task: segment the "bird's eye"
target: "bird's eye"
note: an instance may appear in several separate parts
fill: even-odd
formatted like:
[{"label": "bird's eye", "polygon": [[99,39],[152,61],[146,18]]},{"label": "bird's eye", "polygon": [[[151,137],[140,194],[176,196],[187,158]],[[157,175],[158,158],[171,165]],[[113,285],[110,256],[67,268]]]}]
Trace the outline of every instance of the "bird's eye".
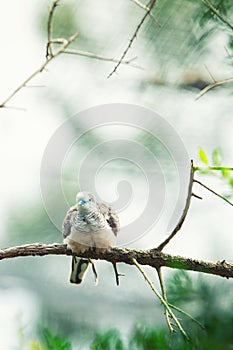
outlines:
[{"label": "bird's eye", "polygon": [[92,200],[92,198],[89,198],[89,202],[93,201]]}]

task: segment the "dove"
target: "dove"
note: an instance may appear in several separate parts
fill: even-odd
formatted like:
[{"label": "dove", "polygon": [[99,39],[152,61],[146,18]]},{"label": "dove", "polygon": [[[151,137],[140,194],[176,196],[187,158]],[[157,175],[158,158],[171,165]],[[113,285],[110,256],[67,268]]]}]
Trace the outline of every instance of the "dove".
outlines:
[{"label": "dove", "polygon": [[[104,203],[98,203],[92,193],[88,192],[78,192],[76,199],[76,204],[69,209],[63,222],[62,229],[63,240],[69,249],[75,254],[72,258],[72,265],[71,269],[70,282],[76,284],[80,284],[84,277],[90,263],[94,264],[91,259],[79,258],[77,254],[90,250],[104,251],[108,250],[116,245],[116,238],[120,228],[118,216],[112,208]],[[93,271],[98,278],[93,264]]]}]

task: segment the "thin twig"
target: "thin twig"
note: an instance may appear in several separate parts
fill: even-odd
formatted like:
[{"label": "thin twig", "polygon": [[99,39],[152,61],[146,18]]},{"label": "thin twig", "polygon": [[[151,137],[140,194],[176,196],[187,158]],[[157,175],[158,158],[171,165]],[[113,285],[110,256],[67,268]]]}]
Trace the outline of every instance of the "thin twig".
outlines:
[{"label": "thin twig", "polygon": [[220,86],[228,83],[233,82],[233,77],[231,77],[229,78],[217,81],[213,83],[208,85],[203,89],[199,92],[195,99],[197,100],[199,99],[210,90],[218,86]]},{"label": "thin twig", "polygon": [[58,5],[59,1],[60,0],[54,0],[52,5],[50,9],[49,10],[49,16],[47,26],[47,37],[46,54],[46,58],[50,57],[48,56],[53,56],[52,48],[51,44],[52,34],[52,21],[54,13],[55,10]]},{"label": "thin twig", "polygon": [[202,0],[203,3],[210,9],[211,9],[212,12],[224,23],[232,30],[233,30],[233,25],[229,22],[227,18],[218,12],[218,11],[209,0]]},{"label": "thin twig", "polygon": [[92,267],[92,271],[94,275],[95,281],[95,285],[98,285],[98,276],[97,269],[96,269],[94,261],[91,259],[89,259],[90,264],[91,262]]},{"label": "thin twig", "polygon": [[[109,62],[113,62],[117,63],[120,61],[118,60],[113,58],[95,54],[90,52],[83,51],[72,49],[67,49],[69,50],[65,50],[64,53],[69,54],[71,54],[86,57],[93,59],[95,59]],[[120,63],[122,64],[129,65],[135,68],[143,69],[144,68],[140,66],[133,63],[132,62],[137,58],[135,57],[131,58],[133,59],[128,60],[124,60]]]},{"label": "thin twig", "polygon": [[42,73],[49,63],[56,57],[65,51],[66,48],[75,40],[78,35],[78,33],[73,34],[71,37],[64,41],[63,45],[51,56],[49,56],[41,66],[37,69],[22,83],[0,104],[0,108],[3,108],[22,88],[26,86],[29,81],[30,81],[36,76],[40,73]]},{"label": "thin twig", "polygon": [[193,181],[197,183],[212,193],[225,201],[232,206],[233,206],[233,202],[232,204],[228,199],[221,195],[217,193],[213,190],[211,189],[207,186],[201,182],[197,180],[195,180]]},{"label": "thin twig", "polygon": [[[166,290],[162,275],[161,268],[157,268],[156,270],[158,275],[161,288],[162,295],[165,301],[169,304],[167,300]],[[173,327],[172,326],[171,321],[170,323],[169,313],[166,307],[164,307],[165,311],[165,315],[166,321],[168,325],[168,327],[171,333],[173,333],[175,331]]]},{"label": "thin twig", "polygon": [[204,331],[205,329],[205,328],[198,320],[193,317],[188,313],[182,309],[170,303],[168,303],[169,306],[175,310],[183,314],[199,325]]},{"label": "thin twig", "polygon": [[179,321],[172,311],[167,302],[157,290],[145,272],[135,258],[133,261],[134,264],[143,276],[150,287],[154,293],[164,306],[167,310],[169,314],[172,318],[176,324],[178,328],[182,334],[187,340],[189,339],[186,333],[181,325]]},{"label": "thin twig", "polygon": [[216,80],[213,75],[205,63],[204,66],[212,80],[213,80],[214,84],[216,81]]},{"label": "thin twig", "polygon": [[201,196],[197,195],[194,193],[192,193],[192,196],[198,199],[202,200],[203,198]]},{"label": "thin twig", "polygon": [[131,47],[139,32],[143,24],[146,19],[150,14],[156,2],[156,0],[152,0],[149,4],[149,8],[146,12],[142,18],[135,31],[129,42],[129,43],[123,53],[118,62],[112,71],[108,76],[109,79],[116,71],[121,64],[125,57]]},{"label": "thin twig", "polygon": [[126,276],[124,274],[120,274],[118,271],[117,267],[116,262],[112,262],[113,267],[115,275],[116,281],[117,286],[119,286],[120,282],[119,284],[119,277],[122,276]]},{"label": "thin twig", "polygon": [[194,178],[193,163],[192,159],[191,161],[190,172],[189,184],[188,188],[188,192],[186,201],[184,209],[180,218],[176,226],[168,237],[168,238],[163,241],[157,248],[160,251],[164,250],[163,249],[177,233],[181,228],[184,222],[187,215],[189,209],[192,196],[192,190]]},{"label": "thin twig", "polygon": [[[136,5],[144,10],[149,11],[151,10],[150,9],[147,5],[146,5],[142,3],[138,0],[132,0]],[[149,15],[155,22],[158,26],[160,26],[159,22],[157,20],[153,15],[151,12],[149,14]]]},{"label": "thin twig", "polygon": [[229,171],[233,171],[233,167],[216,166],[210,166],[204,167],[194,166],[193,168],[194,172],[197,171],[201,171],[205,170],[204,171],[208,170],[213,171],[222,171],[224,170]]}]

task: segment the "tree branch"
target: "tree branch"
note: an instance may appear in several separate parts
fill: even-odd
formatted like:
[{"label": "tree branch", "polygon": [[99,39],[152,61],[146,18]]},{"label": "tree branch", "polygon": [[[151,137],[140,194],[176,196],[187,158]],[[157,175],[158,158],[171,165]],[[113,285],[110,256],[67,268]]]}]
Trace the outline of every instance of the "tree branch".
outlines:
[{"label": "tree branch", "polygon": [[228,200],[228,199],[221,195],[216,192],[201,182],[197,180],[194,180],[195,183],[197,183],[212,193],[220,198],[225,201],[232,206],[233,206],[233,203]]},{"label": "tree branch", "polygon": [[[233,278],[233,264],[227,263],[225,260],[216,262],[212,262],[188,258],[186,257],[172,255],[163,253],[157,249],[141,250],[121,248],[112,248],[111,251],[100,253],[93,251],[89,251],[79,254],[80,257],[87,258],[105,260],[112,263],[122,262],[133,266],[133,259],[137,260],[140,265],[149,265],[155,268],[159,268],[162,266],[179,269],[196,271],[228,278]],[[0,250],[0,260],[18,257],[33,256],[60,255],[73,255],[71,251],[67,249],[66,245],[60,244],[50,244],[34,243],[31,244],[7,248]]]},{"label": "tree branch", "polygon": [[[67,48],[77,37],[78,33],[76,33],[67,39],[63,38],[57,38],[53,39],[52,36],[53,33],[52,28],[52,24],[55,10],[58,5],[60,0],[54,0],[50,9],[49,8],[49,13],[47,25],[47,32],[46,55],[46,59],[41,66],[37,69],[16,88],[4,101],[0,103],[0,108],[4,108],[9,101],[23,88],[26,87],[29,82],[36,76],[40,73],[43,72],[47,65],[56,57],[62,53],[77,55],[100,60],[105,61],[114,62],[118,64],[123,64],[142,69],[139,65],[132,63],[135,59],[135,57],[128,60],[124,60],[124,56],[120,61],[116,59],[107,57],[89,52],[79,51],[81,50],[67,49]],[[54,51],[52,45],[54,44],[59,44],[61,47]]]},{"label": "tree branch", "polygon": [[193,163],[192,159],[191,161],[190,172],[190,176],[188,189],[188,193],[186,201],[185,207],[181,216],[176,226],[167,239],[166,239],[156,248],[160,251],[164,250],[163,249],[177,233],[181,228],[184,222],[187,215],[189,209],[192,196],[192,190],[194,178]]},{"label": "tree branch", "polygon": [[[135,258],[133,261],[134,264],[143,276],[155,295],[161,302],[164,306],[166,311],[171,318],[173,319],[182,335],[188,340],[189,339],[187,335],[176,316],[175,315],[172,311],[168,304],[166,299],[158,292],[154,285],[145,272]],[[169,320],[168,325],[170,325],[170,321]],[[172,327],[172,331],[174,331],[173,329]]]},{"label": "tree branch", "polygon": [[109,79],[117,70],[119,66],[120,66],[126,55],[130,49],[140,30],[144,22],[149,15],[150,15],[153,8],[156,2],[156,0],[151,0],[148,6],[146,6],[148,9],[142,18],[135,31],[129,42],[129,43],[123,53],[118,62],[114,68],[110,73],[108,76]]},{"label": "tree branch", "polygon": [[[160,285],[163,299],[164,299],[169,306],[170,306],[168,302],[167,297],[166,288],[163,279],[161,268],[157,268],[156,270],[158,275]],[[175,331],[171,323],[169,316],[170,316],[169,313],[168,309],[164,306],[165,312],[165,318],[169,329],[171,333],[175,332]]]},{"label": "tree branch", "polygon": [[220,13],[218,11],[212,4],[209,0],[202,0],[202,1],[216,16],[225,24],[232,30],[233,30],[233,25],[229,22],[227,18]]},{"label": "tree branch", "polygon": [[200,91],[196,97],[196,100],[200,99],[200,98],[210,90],[218,86],[220,86],[228,83],[233,82],[233,77],[225,79],[217,81],[216,81],[206,86],[205,88]]},{"label": "tree branch", "polygon": [[50,9],[49,10],[49,14],[47,28],[47,34],[48,40],[47,38],[46,53],[46,58],[50,57],[48,56],[53,56],[52,48],[51,44],[52,36],[52,21],[54,13],[55,10],[58,5],[59,1],[60,0],[54,0],[52,5]]},{"label": "tree branch", "polygon": [[[111,57],[107,57],[102,55],[100,55],[90,52],[73,49],[68,49],[64,51],[65,54],[69,54],[76,55],[98,60],[110,62],[119,63],[119,60],[115,59]],[[132,63],[136,58],[137,57],[134,57],[128,60],[122,60],[121,64],[128,65],[135,68],[142,69],[144,68],[136,64]]]},{"label": "tree branch", "polygon": [[158,21],[156,19],[151,12],[149,7],[146,5],[142,3],[138,0],[132,0],[136,5],[144,10],[149,11],[149,16],[160,26]]}]

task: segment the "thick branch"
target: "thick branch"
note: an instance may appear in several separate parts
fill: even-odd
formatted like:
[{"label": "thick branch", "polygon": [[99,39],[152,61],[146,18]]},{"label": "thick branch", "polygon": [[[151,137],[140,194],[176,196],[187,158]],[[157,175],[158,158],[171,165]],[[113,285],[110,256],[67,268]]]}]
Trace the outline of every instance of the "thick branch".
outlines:
[{"label": "thick branch", "polygon": [[[233,265],[224,261],[212,262],[194,259],[162,253],[162,252],[156,249],[145,250],[141,250],[121,248],[112,248],[112,250],[104,253],[100,253],[93,251],[88,251],[84,253],[80,253],[79,256],[88,258],[105,260],[112,263],[121,262],[128,264],[133,265],[133,259],[136,259],[139,264],[144,265],[149,265],[155,268],[159,268],[162,266],[173,268],[196,271],[228,278],[233,278]],[[26,245],[8,248],[0,250],[0,260],[17,257],[30,256],[61,255],[72,255],[72,252],[66,248],[66,245],[58,244],[47,244],[35,243]]]}]

